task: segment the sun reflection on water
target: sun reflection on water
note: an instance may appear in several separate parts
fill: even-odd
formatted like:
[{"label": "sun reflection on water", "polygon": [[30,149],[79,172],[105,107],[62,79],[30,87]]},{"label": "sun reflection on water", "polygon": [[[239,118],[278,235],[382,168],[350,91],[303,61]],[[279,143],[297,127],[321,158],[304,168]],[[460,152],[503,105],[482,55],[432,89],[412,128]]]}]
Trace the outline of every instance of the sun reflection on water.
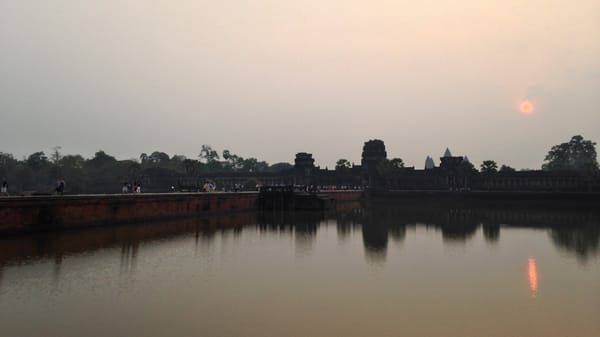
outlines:
[{"label": "sun reflection on water", "polygon": [[531,256],[528,261],[528,273],[530,290],[532,291],[532,297],[536,297],[538,288],[538,279],[536,263],[535,259]]}]

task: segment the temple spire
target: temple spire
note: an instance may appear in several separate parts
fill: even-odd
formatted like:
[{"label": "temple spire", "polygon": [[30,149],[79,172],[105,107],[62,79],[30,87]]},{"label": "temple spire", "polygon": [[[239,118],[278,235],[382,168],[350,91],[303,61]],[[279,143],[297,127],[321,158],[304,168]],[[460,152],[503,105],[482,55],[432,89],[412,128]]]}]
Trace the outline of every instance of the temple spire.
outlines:
[{"label": "temple spire", "polygon": [[425,161],[425,169],[431,169],[435,168],[435,164],[433,158],[432,158],[429,156],[428,155]]},{"label": "temple spire", "polygon": [[450,148],[446,148],[445,152],[443,157],[452,157],[452,155],[449,149]]}]

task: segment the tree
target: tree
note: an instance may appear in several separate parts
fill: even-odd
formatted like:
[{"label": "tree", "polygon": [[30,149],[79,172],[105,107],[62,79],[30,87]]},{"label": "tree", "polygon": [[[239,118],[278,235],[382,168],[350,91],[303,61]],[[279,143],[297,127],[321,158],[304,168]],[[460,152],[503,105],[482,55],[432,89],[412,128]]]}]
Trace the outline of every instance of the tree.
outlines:
[{"label": "tree", "polygon": [[589,171],[598,171],[598,167],[597,156],[595,147],[596,143],[589,140],[585,140],[580,134],[572,137],[570,141],[553,146],[546,156],[542,168],[544,170],[553,171],[570,170],[591,172]]},{"label": "tree", "polygon": [[211,146],[209,145],[204,144],[203,146],[202,144],[201,150],[199,156],[202,160],[203,158],[207,164],[212,163],[218,160],[219,156],[216,150],[213,150]]},{"label": "tree", "polygon": [[60,158],[59,164],[67,168],[79,169],[83,168],[85,161],[85,159],[80,155],[66,155]]},{"label": "tree", "polygon": [[506,165],[502,165],[499,170],[499,172],[516,172],[516,170],[515,169],[511,167]]},{"label": "tree", "polygon": [[248,172],[261,172],[266,171],[268,167],[267,163],[263,161],[259,161],[255,158],[247,158],[249,159],[244,159],[242,162],[242,170]]},{"label": "tree", "polygon": [[350,162],[348,160],[344,159],[339,159],[336,163],[335,169],[337,170],[341,170],[350,168],[351,166]]},{"label": "tree", "polygon": [[137,162],[132,160],[127,163],[127,180],[131,181],[131,180],[135,181],[140,179],[141,171],[141,164]]},{"label": "tree", "polygon": [[495,161],[491,160],[486,160],[481,164],[480,169],[482,173],[489,174],[496,173],[498,168],[497,164]]},{"label": "tree", "polygon": [[471,162],[467,160],[462,160],[464,161],[461,161],[458,167],[459,172],[463,174],[464,175],[474,175],[478,173],[477,169],[475,167]]},{"label": "tree", "polygon": [[84,170],[85,160],[81,155],[66,155],[62,156],[58,164],[60,167],[60,172],[57,172],[58,176],[67,180],[68,181],[69,189],[71,193],[81,193],[85,192],[85,187],[87,183],[87,172]]},{"label": "tree", "polygon": [[59,146],[55,146],[53,149],[53,151],[50,157],[51,162],[55,165],[59,165],[60,159],[61,161],[62,156],[60,152],[61,147]]},{"label": "tree", "polygon": [[117,161],[115,157],[112,156],[107,154],[104,151],[100,150],[95,153],[95,156],[87,162],[93,167],[98,167],[114,163]]},{"label": "tree", "polygon": [[0,165],[7,165],[10,163],[16,163],[17,161],[12,154],[8,153],[0,152]]},{"label": "tree", "polygon": [[229,150],[224,150],[221,157],[227,161],[226,168],[227,169],[234,170],[238,170],[242,168],[243,158],[231,153]]},{"label": "tree", "polygon": [[16,171],[17,165],[18,165],[18,161],[14,158],[12,154],[0,152],[0,179],[8,179],[9,175]]},{"label": "tree", "polygon": [[169,167],[174,170],[181,173],[185,172],[184,162],[187,158],[183,155],[173,155],[170,160],[169,163]]},{"label": "tree", "polygon": [[294,166],[292,164],[284,162],[279,162],[281,163],[276,163],[269,166],[268,171],[271,172],[279,172],[288,171],[292,169],[293,169]]},{"label": "tree", "polygon": [[393,168],[402,168],[404,167],[404,163],[402,159],[400,158],[393,158],[389,160],[389,165]]},{"label": "tree", "polygon": [[199,171],[199,166],[200,166],[198,161],[191,159],[185,159],[183,162],[183,166],[185,171],[188,176],[192,176],[196,175]]},{"label": "tree", "polygon": [[170,159],[169,155],[163,152],[158,151],[154,151],[147,157],[147,161],[149,161],[152,165],[164,167],[169,163]]},{"label": "tree", "polygon": [[39,151],[32,154],[26,159],[26,165],[32,169],[33,171],[39,170],[47,166],[48,166],[49,162],[47,157],[43,151]]},{"label": "tree", "polygon": [[139,158],[142,165],[146,164],[146,163],[148,160],[148,155],[145,153],[141,153]]}]

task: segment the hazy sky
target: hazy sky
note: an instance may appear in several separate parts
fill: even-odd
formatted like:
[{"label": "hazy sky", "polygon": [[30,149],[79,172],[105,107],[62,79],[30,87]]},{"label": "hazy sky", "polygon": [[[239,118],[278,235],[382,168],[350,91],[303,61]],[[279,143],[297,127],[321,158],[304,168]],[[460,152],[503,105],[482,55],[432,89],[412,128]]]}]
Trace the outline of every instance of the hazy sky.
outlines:
[{"label": "hazy sky", "polygon": [[[195,157],[203,144],[272,162],[292,161],[295,152],[312,151],[319,165],[332,167],[339,157],[359,162],[363,142],[376,137],[385,141],[389,156],[402,157],[407,163],[422,169],[426,155],[434,156],[437,165],[446,145],[456,154],[467,155],[476,164],[487,158],[519,168],[538,168],[551,145],[566,141],[576,133],[600,143],[600,1],[476,0],[302,0],[216,0],[0,0],[0,151],[23,155],[61,145],[64,152],[91,156],[98,148],[125,160],[155,150]],[[534,114],[521,115],[516,106],[525,98],[535,103]]]}]

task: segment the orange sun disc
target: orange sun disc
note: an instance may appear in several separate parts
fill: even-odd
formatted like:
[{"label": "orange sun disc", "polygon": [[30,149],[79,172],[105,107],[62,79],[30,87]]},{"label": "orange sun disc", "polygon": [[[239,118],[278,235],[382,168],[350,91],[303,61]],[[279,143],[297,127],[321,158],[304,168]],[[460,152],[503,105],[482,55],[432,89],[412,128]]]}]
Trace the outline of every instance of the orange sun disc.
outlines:
[{"label": "orange sun disc", "polygon": [[533,112],[534,110],[534,106],[532,102],[528,101],[522,101],[519,105],[519,109],[522,114],[529,114]]}]

